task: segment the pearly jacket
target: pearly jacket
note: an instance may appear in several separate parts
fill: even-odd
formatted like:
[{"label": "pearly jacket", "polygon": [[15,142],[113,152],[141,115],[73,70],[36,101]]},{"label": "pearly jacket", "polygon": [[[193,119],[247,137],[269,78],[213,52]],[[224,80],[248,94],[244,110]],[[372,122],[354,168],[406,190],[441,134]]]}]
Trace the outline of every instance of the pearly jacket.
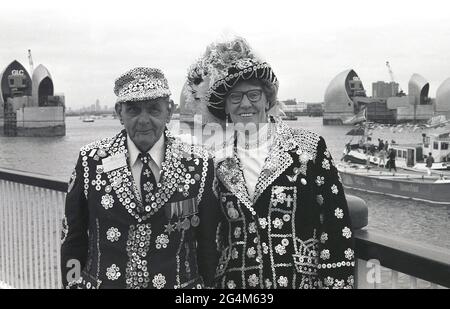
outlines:
[{"label": "pearly jacket", "polygon": [[[207,152],[199,147],[185,144],[166,133],[165,158],[162,164],[161,179],[150,203],[143,203],[133,178],[127,157],[127,134],[124,129],[119,135],[92,143],[81,148],[78,160],[70,181],[66,199],[61,248],[61,271],[63,286],[71,288],[189,288],[203,287],[204,280],[208,280],[206,270],[214,266],[212,260],[204,257],[202,243],[214,241],[214,233],[203,233],[202,228],[212,229],[208,225],[209,211],[216,207],[215,197],[211,189],[214,176],[213,164]],[[203,260],[202,265],[197,264],[199,259]]]},{"label": "pearly jacket", "polygon": [[220,258],[215,274],[215,286],[219,288],[305,288],[352,288],[354,284],[354,268],[355,264],[351,222],[342,184],[336,168],[323,138],[312,132],[302,129],[293,129],[277,119],[275,137],[262,171],[257,182],[253,199],[248,194],[239,159],[235,151],[233,156],[217,163],[215,189],[220,205],[220,211],[216,236],[217,247]]}]

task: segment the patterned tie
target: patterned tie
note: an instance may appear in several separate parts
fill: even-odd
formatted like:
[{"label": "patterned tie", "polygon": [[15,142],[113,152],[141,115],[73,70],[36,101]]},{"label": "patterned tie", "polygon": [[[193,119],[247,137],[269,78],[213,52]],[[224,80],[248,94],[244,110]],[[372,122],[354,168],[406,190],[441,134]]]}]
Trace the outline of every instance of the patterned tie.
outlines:
[{"label": "patterned tie", "polygon": [[140,153],[138,157],[143,164],[140,177],[140,186],[143,205],[150,205],[150,199],[152,194],[156,189],[157,185],[155,177],[150,167],[151,158],[150,154],[146,153],[144,154]]}]

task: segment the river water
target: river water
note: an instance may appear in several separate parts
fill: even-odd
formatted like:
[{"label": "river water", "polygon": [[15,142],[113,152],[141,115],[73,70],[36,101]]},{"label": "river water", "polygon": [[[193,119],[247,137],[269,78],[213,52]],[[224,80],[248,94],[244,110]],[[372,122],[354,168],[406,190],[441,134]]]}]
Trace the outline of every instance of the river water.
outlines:
[{"label": "river water", "polygon": [[[48,175],[64,181],[68,180],[75,163],[80,147],[98,139],[115,135],[122,127],[117,119],[103,118],[91,123],[84,123],[77,117],[66,117],[66,136],[54,138],[18,137],[0,137],[0,167]],[[366,201],[369,209],[369,228],[408,240],[450,249],[450,206],[442,206],[416,201],[396,198],[350,190],[346,190],[346,192],[360,197]],[[287,121],[291,127],[302,127],[316,132],[324,137],[331,152],[337,162],[341,157],[344,144],[352,138],[345,135],[349,131],[349,127],[337,126],[322,126],[322,118],[301,117],[296,121]],[[426,131],[419,130],[413,131],[411,127],[392,131],[392,129],[381,129],[373,131],[373,139],[395,140],[399,143],[412,143],[421,141],[421,134]],[[356,143],[356,138],[352,139]]]}]

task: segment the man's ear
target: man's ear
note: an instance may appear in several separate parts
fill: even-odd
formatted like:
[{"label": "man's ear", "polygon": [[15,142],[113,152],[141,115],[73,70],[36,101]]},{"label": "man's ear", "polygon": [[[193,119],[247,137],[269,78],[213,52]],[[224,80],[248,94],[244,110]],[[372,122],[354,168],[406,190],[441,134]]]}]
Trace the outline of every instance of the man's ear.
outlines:
[{"label": "man's ear", "polygon": [[120,120],[121,124],[123,124],[122,116],[121,114],[122,108],[122,104],[120,103],[116,103],[115,105],[115,109],[116,113]]}]

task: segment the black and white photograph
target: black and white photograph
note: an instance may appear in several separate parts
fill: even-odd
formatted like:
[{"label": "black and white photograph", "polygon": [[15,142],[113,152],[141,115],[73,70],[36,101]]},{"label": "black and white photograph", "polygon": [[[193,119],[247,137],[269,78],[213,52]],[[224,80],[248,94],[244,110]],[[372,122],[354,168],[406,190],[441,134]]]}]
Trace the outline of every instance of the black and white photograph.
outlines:
[{"label": "black and white photograph", "polygon": [[174,290],[169,294],[152,293],[169,303],[207,306],[215,303],[278,304],[288,300],[273,289],[450,289],[450,5],[442,0],[292,1],[247,0],[87,1],[22,0],[1,3],[0,18],[0,289],[133,289]]}]

